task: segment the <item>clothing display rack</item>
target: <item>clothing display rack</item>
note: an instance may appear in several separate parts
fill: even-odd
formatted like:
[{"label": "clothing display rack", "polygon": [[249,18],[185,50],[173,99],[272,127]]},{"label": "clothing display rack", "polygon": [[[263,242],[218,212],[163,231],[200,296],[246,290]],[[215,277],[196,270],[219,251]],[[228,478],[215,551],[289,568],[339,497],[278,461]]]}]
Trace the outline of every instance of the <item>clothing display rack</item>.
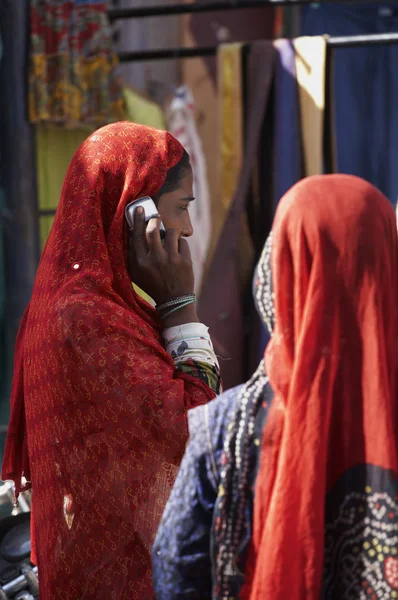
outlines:
[{"label": "clothing display rack", "polygon": [[[173,16],[184,14],[192,14],[232,9],[242,9],[272,7],[280,6],[289,7],[314,4],[313,0],[220,0],[215,2],[208,2],[185,4],[173,4],[166,6],[159,6],[119,9],[109,9],[107,13],[111,21],[149,17]],[[217,54],[218,45],[209,47],[187,47],[120,52],[118,56],[121,63],[144,61],[167,60],[173,60],[213,56]],[[332,48],[344,48],[365,46],[398,44],[398,33],[334,37],[329,37],[326,44]],[[363,4],[364,0],[327,0],[332,4]],[[39,210],[40,216],[53,216],[56,211],[52,209]],[[375,4],[374,0],[365,0],[367,4]]]}]

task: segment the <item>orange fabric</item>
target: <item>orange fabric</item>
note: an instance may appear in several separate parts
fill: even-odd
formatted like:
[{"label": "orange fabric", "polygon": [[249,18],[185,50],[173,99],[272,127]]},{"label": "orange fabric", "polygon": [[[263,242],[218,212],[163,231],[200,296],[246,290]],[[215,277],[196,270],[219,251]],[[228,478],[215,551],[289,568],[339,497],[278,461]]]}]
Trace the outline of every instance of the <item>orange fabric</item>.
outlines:
[{"label": "orange fabric", "polygon": [[307,179],[295,186],[280,203],[274,224],[272,265],[274,278],[276,330],[266,354],[266,366],[275,399],[264,433],[260,468],[256,484],[253,544],[247,570],[247,582],[241,597],[253,600],[319,600],[321,594],[324,548],[324,515],[326,494],[343,474],[353,467],[364,464],[380,466],[398,475],[397,452],[398,419],[396,382],[397,304],[398,296],[397,231],[394,211],[385,197],[368,183],[352,176],[332,175]]},{"label": "orange fabric", "polygon": [[182,147],[170,134],[131,123],[118,123],[102,128],[89,137],[76,153],[67,172],[55,221],[41,259],[30,304],[23,318],[17,340],[10,423],[1,478],[15,480],[17,493],[24,487],[22,476],[31,481],[25,485],[33,488],[34,538],[33,558],[38,562],[41,600],[144,600],[152,598],[150,551],[154,536],[188,438],[186,410],[214,397],[214,393],[198,379],[175,371],[173,361],[164,349],[155,310],[134,293],[126,266],[127,238],[124,210],[127,203],[141,196],[154,194],[160,189],[168,169],[177,163],[182,154]]}]

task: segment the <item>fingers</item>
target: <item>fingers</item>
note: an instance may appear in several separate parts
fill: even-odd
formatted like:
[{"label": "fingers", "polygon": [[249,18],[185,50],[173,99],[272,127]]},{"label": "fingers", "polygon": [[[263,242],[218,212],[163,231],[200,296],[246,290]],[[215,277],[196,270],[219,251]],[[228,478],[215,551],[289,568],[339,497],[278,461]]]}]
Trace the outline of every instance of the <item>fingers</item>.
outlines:
[{"label": "fingers", "polygon": [[178,244],[179,248],[179,252],[184,261],[189,262],[191,262],[191,255],[189,245],[186,239],[181,238]]},{"label": "fingers", "polygon": [[179,252],[179,245],[177,233],[174,229],[167,229],[166,231],[164,244],[164,248],[169,256],[176,258]]},{"label": "fingers", "polygon": [[159,215],[159,217],[150,218],[146,230],[146,239],[148,248],[150,252],[154,255],[160,256],[164,254],[164,251],[160,235],[160,224],[161,220]]},{"label": "fingers", "polygon": [[137,260],[143,259],[147,254],[148,250],[145,232],[146,227],[144,210],[140,207],[137,207],[134,217],[134,226],[132,230],[130,230],[130,239],[132,239],[132,244]]}]

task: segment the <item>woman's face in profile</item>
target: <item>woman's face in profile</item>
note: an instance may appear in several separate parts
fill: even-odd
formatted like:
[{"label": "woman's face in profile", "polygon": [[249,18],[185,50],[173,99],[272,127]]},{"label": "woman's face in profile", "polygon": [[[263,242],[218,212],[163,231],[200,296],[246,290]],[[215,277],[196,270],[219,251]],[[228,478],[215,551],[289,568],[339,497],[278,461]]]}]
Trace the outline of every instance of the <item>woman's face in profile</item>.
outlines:
[{"label": "woman's face in profile", "polygon": [[179,187],[175,190],[161,195],[158,201],[158,210],[165,228],[166,229],[173,229],[177,233],[178,237],[190,237],[193,233],[193,229],[189,213],[189,205],[194,200],[193,193],[193,175],[191,169],[184,178],[180,180]]}]

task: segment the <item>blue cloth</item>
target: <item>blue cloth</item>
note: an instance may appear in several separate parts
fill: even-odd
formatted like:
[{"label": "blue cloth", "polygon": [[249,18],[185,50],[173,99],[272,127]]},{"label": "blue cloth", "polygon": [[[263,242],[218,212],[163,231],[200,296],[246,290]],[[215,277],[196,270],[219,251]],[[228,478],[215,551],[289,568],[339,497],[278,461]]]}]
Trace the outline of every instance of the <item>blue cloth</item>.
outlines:
[{"label": "blue cloth", "polygon": [[303,177],[302,160],[302,148],[298,88],[296,77],[294,45],[290,40],[278,40],[276,44],[278,55],[276,74],[275,105],[275,132],[274,161],[274,192],[273,205],[275,209],[279,201],[286,192]]},{"label": "blue cloth", "polygon": [[177,479],[165,509],[155,542],[152,555],[154,586],[157,600],[202,600],[211,599],[211,581],[212,561],[210,551],[210,544],[214,506],[217,498],[221,460],[226,429],[237,406],[239,392],[242,386],[229,390],[206,406],[200,406],[188,412],[190,437]]},{"label": "blue cloth", "polygon": [[[334,96],[335,100],[335,129],[337,145],[337,163],[338,171],[359,176],[371,182],[389,198],[393,205],[396,204],[398,193],[398,170],[396,166],[398,151],[398,112],[396,108],[398,100],[398,43],[387,46],[365,46],[335,50]],[[350,5],[324,4],[307,7],[303,10],[302,35],[330,34],[334,36],[366,35],[393,32],[398,32],[398,2],[378,2],[373,5],[365,4]]]},{"label": "blue cloth", "polygon": [[[275,211],[278,203],[285,193],[303,177],[303,161],[298,90],[295,65],[295,57],[293,43],[289,40],[278,40],[276,44],[277,56],[276,77],[275,81],[274,122],[273,192],[273,210]],[[265,326],[261,322],[261,326],[256,357],[256,363],[262,359],[266,347],[270,339],[270,335]]]}]

